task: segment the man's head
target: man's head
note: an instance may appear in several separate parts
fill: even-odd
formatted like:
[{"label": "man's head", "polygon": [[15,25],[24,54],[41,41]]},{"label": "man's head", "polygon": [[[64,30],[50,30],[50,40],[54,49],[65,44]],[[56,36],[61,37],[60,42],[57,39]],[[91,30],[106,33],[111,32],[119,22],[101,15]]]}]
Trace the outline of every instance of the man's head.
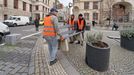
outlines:
[{"label": "man's head", "polygon": [[74,19],[75,17],[73,13],[71,16],[71,19]]},{"label": "man's head", "polygon": [[57,16],[58,10],[55,8],[51,8],[50,13]]},{"label": "man's head", "polygon": [[83,15],[81,14],[79,14],[78,18],[81,19],[83,18]]}]

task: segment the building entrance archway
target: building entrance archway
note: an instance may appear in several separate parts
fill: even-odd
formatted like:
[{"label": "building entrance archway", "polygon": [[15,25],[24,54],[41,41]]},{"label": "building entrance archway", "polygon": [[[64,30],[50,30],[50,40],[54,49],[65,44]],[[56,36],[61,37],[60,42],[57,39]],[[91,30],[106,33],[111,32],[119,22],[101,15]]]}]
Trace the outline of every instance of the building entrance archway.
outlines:
[{"label": "building entrance archway", "polygon": [[112,16],[114,17],[112,17],[114,21],[119,22],[128,22],[132,20],[132,16],[131,18],[132,14],[132,5],[130,3],[126,2],[119,2],[115,4],[112,6]]}]

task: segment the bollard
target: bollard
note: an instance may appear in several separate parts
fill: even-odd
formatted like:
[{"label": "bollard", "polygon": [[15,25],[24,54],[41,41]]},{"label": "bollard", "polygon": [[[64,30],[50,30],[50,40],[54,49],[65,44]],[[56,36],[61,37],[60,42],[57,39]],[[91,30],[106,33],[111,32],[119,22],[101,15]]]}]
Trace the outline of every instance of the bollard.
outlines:
[{"label": "bollard", "polygon": [[16,45],[17,41],[19,38],[20,34],[9,34],[11,35],[6,35],[5,42],[7,44],[12,45]]}]

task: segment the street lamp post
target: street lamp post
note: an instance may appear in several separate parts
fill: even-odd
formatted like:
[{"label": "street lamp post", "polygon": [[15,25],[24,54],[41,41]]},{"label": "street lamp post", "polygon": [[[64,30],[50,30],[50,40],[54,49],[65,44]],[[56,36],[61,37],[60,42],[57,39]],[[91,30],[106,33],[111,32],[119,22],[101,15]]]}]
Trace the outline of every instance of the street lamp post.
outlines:
[{"label": "street lamp post", "polygon": [[57,10],[58,0],[55,0],[55,4],[54,8],[56,8]]},{"label": "street lamp post", "polygon": [[71,14],[71,10],[72,4],[71,1],[68,6],[69,6],[69,16]]}]

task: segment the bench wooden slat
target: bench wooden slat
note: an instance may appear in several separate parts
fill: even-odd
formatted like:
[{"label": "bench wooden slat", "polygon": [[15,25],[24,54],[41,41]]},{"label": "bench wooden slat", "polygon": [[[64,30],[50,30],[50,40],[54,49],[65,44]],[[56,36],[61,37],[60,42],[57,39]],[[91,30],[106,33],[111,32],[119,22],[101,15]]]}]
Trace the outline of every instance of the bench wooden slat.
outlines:
[{"label": "bench wooden slat", "polygon": [[57,27],[60,29],[66,28],[70,28],[72,26],[68,25],[64,25],[64,26]]},{"label": "bench wooden slat", "polygon": [[75,33],[68,35],[64,36],[62,36],[66,39],[79,34],[83,32],[83,31]]},{"label": "bench wooden slat", "polygon": [[60,33],[61,35],[70,34],[74,32],[75,31],[70,30],[72,31],[65,31]]},{"label": "bench wooden slat", "polygon": [[65,25],[63,26],[57,27],[60,29],[71,28],[75,26]]},{"label": "bench wooden slat", "polygon": [[[67,51],[69,51],[68,38],[72,37],[79,34],[83,32],[84,31],[78,32],[73,31],[75,30],[71,30],[72,26],[70,25],[66,25],[58,27],[60,32],[60,33],[65,40],[64,39],[65,49]],[[60,39],[60,37],[56,37],[59,39]]]}]

